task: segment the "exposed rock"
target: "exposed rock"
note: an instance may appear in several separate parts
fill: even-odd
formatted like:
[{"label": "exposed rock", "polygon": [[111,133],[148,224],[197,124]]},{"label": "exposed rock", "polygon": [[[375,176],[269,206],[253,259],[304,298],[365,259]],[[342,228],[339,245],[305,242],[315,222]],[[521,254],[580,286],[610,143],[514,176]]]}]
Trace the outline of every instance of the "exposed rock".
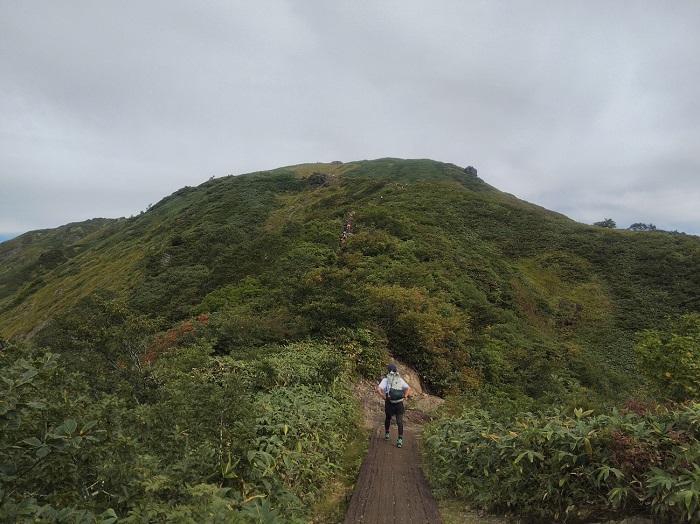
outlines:
[{"label": "exposed rock", "polygon": [[428,394],[423,387],[421,378],[415,370],[404,363],[394,359],[393,361],[396,365],[400,374],[412,389],[412,393],[411,397],[407,402],[407,418],[419,423],[429,419],[431,415],[438,407],[444,403],[444,399]]},{"label": "exposed rock", "polygon": [[468,166],[464,168],[464,172],[468,175],[477,177],[477,169],[472,166]]},{"label": "exposed rock", "polygon": [[414,394],[418,395],[422,395],[424,392],[422,385],[421,380],[417,372],[405,364],[400,362],[394,359],[393,362],[397,366],[399,373],[403,379],[407,382],[413,391]]}]

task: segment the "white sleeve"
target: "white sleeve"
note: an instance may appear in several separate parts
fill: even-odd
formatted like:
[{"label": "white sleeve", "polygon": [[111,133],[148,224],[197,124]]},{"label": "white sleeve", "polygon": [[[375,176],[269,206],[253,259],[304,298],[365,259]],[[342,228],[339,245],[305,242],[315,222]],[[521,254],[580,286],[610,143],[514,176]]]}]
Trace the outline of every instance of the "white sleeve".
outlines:
[{"label": "white sleeve", "polygon": [[402,390],[405,390],[410,387],[408,383],[402,378]]},{"label": "white sleeve", "polygon": [[378,387],[383,390],[386,391],[387,381],[386,377],[384,378],[383,378]]}]

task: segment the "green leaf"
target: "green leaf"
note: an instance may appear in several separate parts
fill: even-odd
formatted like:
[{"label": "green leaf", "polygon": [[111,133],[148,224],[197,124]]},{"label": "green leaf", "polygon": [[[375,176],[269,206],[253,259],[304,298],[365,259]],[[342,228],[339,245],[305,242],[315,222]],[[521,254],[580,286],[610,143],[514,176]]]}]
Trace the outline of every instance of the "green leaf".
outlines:
[{"label": "green leaf", "polygon": [[624,473],[620,470],[615,468],[609,468],[610,472],[612,472],[614,476],[618,479],[620,479],[624,477]]},{"label": "green leaf", "polygon": [[24,439],[22,442],[34,447],[38,447],[43,445],[42,441],[35,437],[31,437],[31,438]]},{"label": "green leaf", "polygon": [[19,386],[25,384],[31,381],[38,373],[37,369],[31,368],[21,375],[17,382],[15,383]]},{"label": "green leaf", "polygon": [[66,419],[61,426],[61,427],[66,434],[72,434],[77,428],[77,423],[75,420],[71,419]]},{"label": "green leaf", "polygon": [[592,448],[591,443],[588,437],[585,437],[583,440],[586,453],[589,457],[592,457],[593,452]]},{"label": "green leaf", "polygon": [[693,502],[693,500],[697,495],[697,493],[691,490],[682,490],[678,492],[678,497],[682,499],[688,513],[689,511],[690,513]]},{"label": "green leaf", "polygon": [[98,520],[99,524],[111,524],[115,523],[118,519],[116,512],[111,508],[109,508],[100,515]]},{"label": "green leaf", "polygon": [[80,433],[85,433],[94,427],[97,423],[97,421],[93,420],[85,423],[81,429]]},{"label": "green leaf", "polygon": [[520,453],[513,462],[514,465],[518,464],[528,453],[527,451]]}]

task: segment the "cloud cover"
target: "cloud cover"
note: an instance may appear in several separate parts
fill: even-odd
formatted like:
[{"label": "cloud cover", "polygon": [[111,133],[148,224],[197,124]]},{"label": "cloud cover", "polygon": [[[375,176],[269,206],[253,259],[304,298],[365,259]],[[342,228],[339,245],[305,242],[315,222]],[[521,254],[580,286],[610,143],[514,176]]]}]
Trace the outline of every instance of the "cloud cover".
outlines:
[{"label": "cloud cover", "polygon": [[426,1],[345,2],[305,1],[182,1],[66,2],[6,0],[0,8],[0,233],[22,231],[100,216],[129,216],[182,186],[198,184],[210,177],[312,161],[351,160],[389,156],[434,159],[477,166],[483,179],[505,191],[588,223],[612,216],[622,228],[638,220],[662,227],[700,234],[700,100],[696,94],[700,75],[700,3],[693,0],[672,2]]}]

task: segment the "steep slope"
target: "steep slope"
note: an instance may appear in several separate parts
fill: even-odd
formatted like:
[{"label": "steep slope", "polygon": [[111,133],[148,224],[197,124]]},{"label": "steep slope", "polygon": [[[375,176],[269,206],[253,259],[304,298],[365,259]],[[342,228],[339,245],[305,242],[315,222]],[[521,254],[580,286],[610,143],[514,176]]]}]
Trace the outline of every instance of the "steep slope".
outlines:
[{"label": "steep slope", "polygon": [[426,160],[382,159],[342,164],[307,164],[241,176],[213,179],[195,188],[183,188],[138,217],[105,223],[73,243],[60,246],[71,253],[33,274],[2,246],[6,261],[0,293],[0,334],[6,338],[35,333],[48,319],[65,314],[94,290],[110,290],[126,298],[134,311],[160,317],[166,325],[196,314],[209,313],[218,330],[216,350],[224,354],[263,344],[333,333],[341,327],[366,326],[386,337],[389,349],[415,366],[436,390],[476,388],[485,383],[516,387],[532,397],[573,387],[612,392],[624,382],[621,372],[632,370],[631,345],[635,331],[660,324],[680,311],[697,309],[700,292],[700,239],[688,235],[615,231],[583,225],[499,191],[457,166]]},{"label": "steep slope", "polygon": [[72,223],[53,229],[40,230],[29,232],[0,244],[0,312],[8,310],[18,305],[26,298],[45,285],[45,276],[55,268],[67,262],[72,258],[93,246],[98,239],[108,236],[118,227],[118,220],[98,218],[78,223]]}]

